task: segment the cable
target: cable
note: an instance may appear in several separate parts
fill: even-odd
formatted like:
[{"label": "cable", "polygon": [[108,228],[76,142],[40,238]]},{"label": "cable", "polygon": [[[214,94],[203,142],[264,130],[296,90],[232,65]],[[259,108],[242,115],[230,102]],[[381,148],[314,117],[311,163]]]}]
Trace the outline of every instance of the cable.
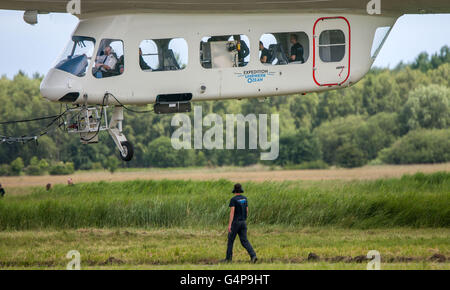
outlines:
[{"label": "cable", "polygon": [[[9,144],[16,143],[27,143],[31,141],[37,142],[38,138],[48,134],[54,130],[58,129],[67,124],[64,121],[60,123],[52,130],[50,128],[66,114],[71,108],[66,107],[66,110],[58,115],[42,117],[30,119],[1,122],[0,121],[0,125],[9,125],[14,124],[23,123],[53,119],[50,123],[41,130],[38,131],[34,134],[29,134],[32,136],[26,136],[16,137],[6,136],[0,135],[0,143],[5,143]],[[152,110],[139,111],[129,108],[121,103],[113,94],[109,93],[105,93],[103,98],[102,105],[98,127],[96,132],[91,138],[87,139],[81,138],[81,140],[85,142],[89,142],[98,136],[101,130],[101,124],[104,117],[104,109],[106,101],[109,96],[113,97],[117,102],[117,103],[128,111],[135,113],[150,113],[155,111]],[[80,113],[74,118],[78,118],[81,113]],[[61,105],[60,112],[63,110]]]},{"label": "cable", "polygon": [[133,109],[131,109],[121,103],[114,95],[110,93],[106,93],[106,95],[110,95],[111,96],[117,101],[119,105],[126,109],[128,111],[135,113],[150,113],[155,111],[153,109],[144,111],[137,111]]},{"label": "cable", "polygon": [[[6,123],[9,124],[18,123],[29,122],[48,119],[53,118],[53,120],[46,126],[42,129],[38,131],[33,132],[33,134],[29,134],[32,136],[11,137],[12,136],[0,136],[0,143],[5,143],[9,144],[16,143],[27,143],[31,141],[37,141],[38,138],[43,136],[47,134],[52,130],[49,129],[69,111],[68,108],[67,110],[58,115],[38,118],[26,120],[13,121],[3,122],[2,124]],[[56,127],[59,128],[65,123],[63,122]]]},{"label": "cable", "polygon": [[19,123],[24,123],[28,122],[39,121],[43,120],[56,118],[60,116],[61,115],[53,115],[55,116],[50,116],[37,118],[31,119],[20,120],[12,121],[0,122],[0,125],[7,125]]},{"label": "cable", "polygon": [[121,103],[113,94],[109,93],[105,93],[102,103],[102,109],[101,109],[99,125],[98,124],[97,132],[91,138],[87,139],[85,139],[81,137],[80,139],[85,142],[89,142],[98,136],[101,128],[101,123],[103,119],[104,111],[105,104],[108,97],[109,96],[113,97],[117,102],[118,104],[127,110],[134,113],[149,113],[153,112],[153,110],[143,111],[137,111],[129,108]]},{"label": "cable", "polygon": [[100,115],[100,119],[96,134],[95,132],[95,135],[88,139],[85,139],[81,137],[80,139],[85,142],[89,142],[98,136],[101,128],[101,123],[103,119],[105,103],[108,97],[109,96],[113,97],[117,102],[118,104],[127,110],[134,113],[149,113],[153,112],[153,110],[141,111],[137,111],[129,108],[121,103],[113,94],[109,93],[105,93],[102,103],[102,107]]}]

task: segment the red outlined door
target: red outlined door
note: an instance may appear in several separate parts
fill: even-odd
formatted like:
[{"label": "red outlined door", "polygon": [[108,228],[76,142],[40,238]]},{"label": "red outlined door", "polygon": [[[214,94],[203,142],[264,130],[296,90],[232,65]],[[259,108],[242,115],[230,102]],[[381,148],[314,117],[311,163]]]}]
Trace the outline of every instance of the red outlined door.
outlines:
[{"label": "red outlined door", "polygon": [[319,19],[314,23],[313,34],[313,79],[318,86],[339,86],[343,84],[348,80],[350,72],[351,54],[351,30],[349,21],[344,17],[324,17]]}]

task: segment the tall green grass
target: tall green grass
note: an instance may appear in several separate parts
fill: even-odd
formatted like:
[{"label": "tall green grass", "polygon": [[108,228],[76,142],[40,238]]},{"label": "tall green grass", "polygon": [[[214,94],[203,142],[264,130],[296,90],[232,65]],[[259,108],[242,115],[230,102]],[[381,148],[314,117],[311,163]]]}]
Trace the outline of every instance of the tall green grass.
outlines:
[{"label": "tall green grass", "polygon": [[[62,229],[92,227],[183,227],[214,226],[226,224],[229,210],[228,202],[231,197],[232,182],[226,180],[212,181],[162,181],[103,182],[80,184],[71,187],[59,185],[49,192],[37,188],[32,194],[24,196],[10,196],[0,201],[0,229],[14,230],[48,228]],[[429,175],[418,174],[397,179],[382,179],[374,181],[329,181],[304,183],[300,181],[286,182],[244,183],[245,195],[249,198],[250,214],[249,220],[250,224],[296,226],[333,226],[345,228],[429,227],[450,227],[450,172],[441,172]]]}]

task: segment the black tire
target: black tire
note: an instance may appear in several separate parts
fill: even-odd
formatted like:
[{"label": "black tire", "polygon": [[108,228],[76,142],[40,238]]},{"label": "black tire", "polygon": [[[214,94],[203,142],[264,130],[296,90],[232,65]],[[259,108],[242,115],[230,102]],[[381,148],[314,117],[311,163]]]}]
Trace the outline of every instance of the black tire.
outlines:
[{"label": "black tire", "polygon": [[133,146],[130,142],[126,141],[125,141],[121,143],[122,147],[124,148],[125,154],[119,153],[122,160],[127,162],[132,160],[134,154],[134,150]]}]

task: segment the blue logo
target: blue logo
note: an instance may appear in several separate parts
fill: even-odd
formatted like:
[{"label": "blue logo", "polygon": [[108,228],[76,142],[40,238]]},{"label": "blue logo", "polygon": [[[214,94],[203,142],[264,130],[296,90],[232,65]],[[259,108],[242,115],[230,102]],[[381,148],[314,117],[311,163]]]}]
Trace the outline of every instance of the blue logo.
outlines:
[{"label": "blue logo", "polygon": [[246,81],[249,84],[253,83],[262,82],[266,79],[267,76],[272,76],[276,73],[274,72],[270,72],[267,70],[248,70],[250,71],[245,71],[242,73],[237,73],[235,74],[239,77],[243,77]]}]

